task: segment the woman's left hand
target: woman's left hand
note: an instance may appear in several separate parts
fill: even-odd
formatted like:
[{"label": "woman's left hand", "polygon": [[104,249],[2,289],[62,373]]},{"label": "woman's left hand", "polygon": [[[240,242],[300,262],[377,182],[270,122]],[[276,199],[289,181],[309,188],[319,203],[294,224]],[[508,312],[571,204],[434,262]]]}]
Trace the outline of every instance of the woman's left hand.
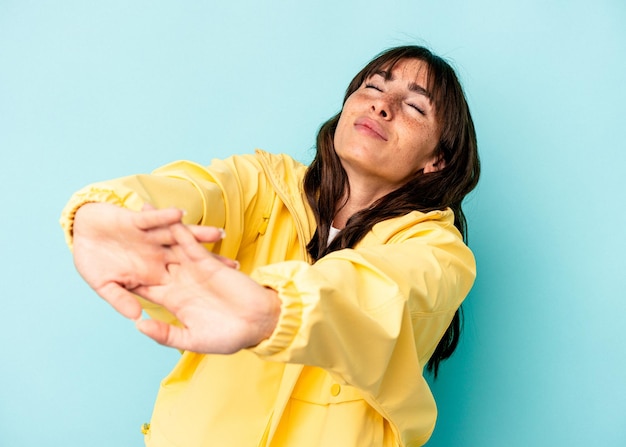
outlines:
[{"label": "woman's left hand", "polygon": [[183,324],[182,328],[154,320],[137,320],[137,329],[161,344],[179,349],[202,353],[230,354],[257,344],[271,335],[277,323],[280,312],[280,301],[275,291],[261,286],[247,275],[232,268],[202,246],[184,224],[176,223],[169,227],[176,242],[174,248],[178,262],[167,266],[169,273],[160,285],[137,287],[132,292],[169,310]]}]

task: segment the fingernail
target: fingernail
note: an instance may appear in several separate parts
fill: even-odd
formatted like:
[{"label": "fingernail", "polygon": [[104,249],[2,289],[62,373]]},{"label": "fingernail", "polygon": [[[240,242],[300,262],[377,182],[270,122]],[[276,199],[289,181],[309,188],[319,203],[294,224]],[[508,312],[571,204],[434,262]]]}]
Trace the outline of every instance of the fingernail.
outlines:
[{"label": "fingernail", "polygon": [[235,265],[235,269],[238,270],[240,269],[240,262],[236,260],[234,260]]},{"label": "fingernail", "polygon": [[226,237],[226,233],[224,229],[220,228],[219,227],[220,237],[222,239],[224,239]]}]

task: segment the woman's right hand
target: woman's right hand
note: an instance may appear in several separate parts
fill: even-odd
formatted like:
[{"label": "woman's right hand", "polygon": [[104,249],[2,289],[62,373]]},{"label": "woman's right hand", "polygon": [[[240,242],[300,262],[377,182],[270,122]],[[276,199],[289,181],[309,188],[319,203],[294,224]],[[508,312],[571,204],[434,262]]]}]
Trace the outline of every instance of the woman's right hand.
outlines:
[{"label": "woman's right hand", "polygon": [[[160,285],[166,277],[168,264],[178,262],[171,248],[176,242],[171,233],[170,226],[181,221],[184,213],[180,210],[172,208],[158,210],[146,205],[141,212],[136,212],[106,203],[87,203],[79,208],[75,214],[73,228],[73,253],[75,266],[82,277],[96,292],[121,314],[130,319],[138,319],[141,315],[141,306],[133,294],[128,291],[141,286]],[[217,242],[223,237],[223,232],[213,227],[191,226],[194,236],[201,242]]]}]

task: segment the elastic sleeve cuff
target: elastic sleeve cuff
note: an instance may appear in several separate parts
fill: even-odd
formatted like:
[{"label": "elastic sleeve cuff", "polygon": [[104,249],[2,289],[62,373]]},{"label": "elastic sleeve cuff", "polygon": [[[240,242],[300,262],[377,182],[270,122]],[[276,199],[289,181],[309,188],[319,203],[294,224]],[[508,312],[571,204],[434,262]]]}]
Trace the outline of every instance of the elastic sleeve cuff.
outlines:
[{"label": "elastic sleeve cuff", "polygon": [[90,186],[79,191],[73,195],[62,211],[61,216],[59,221],[64,233],[65,240],[70,250],[73,248],[73,227],[75,214],[80,207],[88,203],[107,203],[139,211],[144,204],[136,194],[127,194],[124,198],[110,190]]},{"label": "elastic sleeve cuff", "polygon": [[277,325],[271,336],[249,350],[260,356],[265,357],[270,357],[278,353],[287,349],[294,341],[302,324],[303,303],[301,297],[289,275],[284,269],[291,270],[296,270],[299,262],[293,261],[257,269],[250,276],[262,285],[274,289],[278,294],[278,296],[281,301],[281,310]]}]

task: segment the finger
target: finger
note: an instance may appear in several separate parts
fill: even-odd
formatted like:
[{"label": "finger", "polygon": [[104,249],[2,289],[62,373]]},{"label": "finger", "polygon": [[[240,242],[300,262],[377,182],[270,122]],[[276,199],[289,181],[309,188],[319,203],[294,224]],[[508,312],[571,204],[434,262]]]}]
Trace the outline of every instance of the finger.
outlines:
[{"label": "finger", "polygon": [[240,270],[240,263],[236,260],[231,259],[220,255],[214,255],[215,259],[216,258],[225,265],[236,270]]},{"label": "finger", "polygon": [[136,320],[136,326],[139,331],[156,341],[158,343],[164,345],[166,344],[169,336],[170,329],[169,325],[163,322],[156,320],[149,319],[145,320]]},{"label": "finger", "polygon": [[166,286],[139,286],[133,289],[132,293],[150,302],[167,308],[171,312],[175,314],[177,311],[179,306],[177,306],[175,300],[169,300],[170,302],[166,303],[167,294],[167,290],[168,290]]},{"label": "finger", "polygon": [[205,243],[213,242],[217,242],[225,237],[225,233],[223,229],[215,227],[210,226],[194,225],[187,225],[187,227],[191,232],[194,236],[197,241]]},{"label": "finger", "polygon": [[[157,227],[150,230],[149,236],[153,241],[162,245],[170,245],[173,243],[173,239],[167,225],[162,227]],[[142,211],[151,211],[158,210],[150,203],[144,203],[142,207]]]},{"label": "finger", "polygon": [[156,245],[167,246],[172,245],[176,243],[171,233],[169,226],[163,226],[145,230],[144,230],[147,240]]},{"label": "finger", "polygon": [[[172,246],[169,247],[166,257],[168,265],[177,264],[184,259],[191,259],[188,254],[178,243],[172,234]],[[237,261],[224,256],[212,253],[202,246],[204,249],[202,252],[198,251],[196,258],[193,260],[198,260],[199,257],[203,258],[212,257],[218,260],[227,267],[239,270],[241,264]],[[184,225],[196,238],[196,242],[206,243],[208,241],[199,241],[194,232],[197,230],[201,231],[206,229],[206,235],[211,235],[211,237],[223,237],[224,233],[222,229],[215,227],[207,227]],[[188,239],[189,244],[192,244],[191,239]]]},{"label": "finger", "polygon": [[[193,235],[198,242],[206,243],[211,242],[217,242],[225,237],[225,231],[221,228],[208,226],[192,225],[186,225],[186,227]],[[221,255],[214,254],[212,255],[225,265],[231,268],[238,270],[240,266],[239,262]]]},{"label": "finger", "polygon": [[187,329],[183,329],[160,321],[149,319],[144,320],[139,320],[135,323],[138,330],[158,343],[165,346],[183,350],[187,350],[189,346],[186,335],[188,333]]},{"label": "finger", "polygon": [[180,222],[184,214],[182,210],[174,208],[167,208],[165,209],[148,209],[134,214],[134,222],[137,227],[144,230],[153,229],[159,227],[163,227]]},{"label": "finger", "polygon": [[184,224],[177,224],[171,226],[172,235],[180,248],[179,255],[181,258],[186,257],[190,260],[195,261],[207,260],[213,258],[203,245],[197,241],[192,232]]},{"label": "finger", "polygon": [[118,312],[125,317],[134,320],[138,319],[141,315],[142,309],[138,301],[133,294],[117,283],[109,283],[95,291]]},{"label": "finger", "polygon": [[[214,243],[219,241],[224,238],[225,234],[224,230],[220,228],[200,225],[189,225],[187,226],[194,236],[197,241],[204,243]],[[163,224],[165,225],[149,228],[140,228],[145,231],[152,242],[162,245],[171,245],[176,244],[169,227],[169,223]],[[178,223],[181,221],[177,220],[173,223]]]}]

